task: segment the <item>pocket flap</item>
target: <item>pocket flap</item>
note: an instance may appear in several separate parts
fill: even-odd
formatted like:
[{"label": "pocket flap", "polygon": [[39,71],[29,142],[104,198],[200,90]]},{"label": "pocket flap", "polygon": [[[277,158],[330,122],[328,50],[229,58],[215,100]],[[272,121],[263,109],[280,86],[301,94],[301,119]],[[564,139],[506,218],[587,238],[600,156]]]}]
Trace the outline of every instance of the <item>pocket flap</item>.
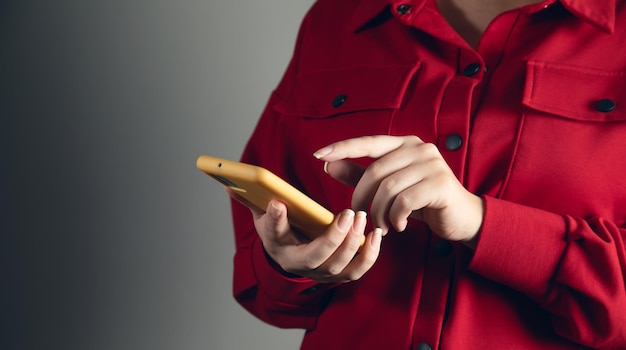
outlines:
[{"label": "pocket flap", "polygon": [[420,64],[406,66],[353,66],[327,70],[309,71],[298,76],[295,86],[290,95],[275,107],[283,114],[314,118],[324,118],[337,114],[355,112],[360,110],[387,109],[399,108],[401,106],[405,91],[415,73],[419,68]]},{"label": "pocket flap", "polygon": [[527,67],[523,101],[524,105],[531,108],[570,119],[601,122],[612,121],[621,121],[626,119],[626,71],[608,71],[584,67],[537,61],[528,61]]}]

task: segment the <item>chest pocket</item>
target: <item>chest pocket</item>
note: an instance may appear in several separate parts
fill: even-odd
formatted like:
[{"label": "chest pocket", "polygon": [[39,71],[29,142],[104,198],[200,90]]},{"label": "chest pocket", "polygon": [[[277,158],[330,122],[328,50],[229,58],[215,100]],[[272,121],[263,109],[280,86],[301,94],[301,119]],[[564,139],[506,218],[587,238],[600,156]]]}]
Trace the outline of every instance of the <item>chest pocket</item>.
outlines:
[{"label": "chest pocket", "polygon": [[[299,165],[291,167],[293,180],[314,177],[319,180],[314,184],[308,183],[304,190],[333,211],[342,209],[350,206],[351,189],[323,173],[323,167],[312,155],[314,151],[339,140],[368,135],[387,134],[394,115],[402,106],[420,65],[354,65],[322,70],[307,71],[298,75],[289,94],[273,106],[280,119],[277,125],[276,136],[282,138],[289,153],[289,163]],[[322,200],[329,197],[346,199],[346,203],[329,203]]]},{"label": "chest pocket", "polygon": [[601,216],[621,222],[626,221],[626,182],[622,179],[626,169],[626,71],[607,71],[575,66],[534,61],[528,62],[523,100],[524,105],[522,129],[519,135],[514,161],[505,193],[507,198],[556,212],[583,217]]},{"label": "chest pocket", "polygon": [[420,67],[420,63],[410,65],[355,65],[324,70],[308,71],[298,75],[291,93],[274,107],[281,116],[282,123],[294,144],[292,148],[301,157],[309,157],[317,149],[340,140],[368,135],[388,134],[394,115],[401,107],[410,94],[415,77]]},{"label": "chest pocket", "polygon": [[582,67],[535,61],[530,61],[527,66],[526,80],[523,103],[530,108],[574,120],[600,122],[621,121],[626,120],[626,71],[606,71]]},{"label": "chest pocket", "polygon": [[324,70],[308,71],[298,76],[294,88],[289,96],[275,107],[282,114],[307,118],[326,118],[338,115],[371,110],[397,109],[401,107],[405,93],[415,72],[419,69],[420,64],[414,65],[388,66],[376,66],[364,65]]}]

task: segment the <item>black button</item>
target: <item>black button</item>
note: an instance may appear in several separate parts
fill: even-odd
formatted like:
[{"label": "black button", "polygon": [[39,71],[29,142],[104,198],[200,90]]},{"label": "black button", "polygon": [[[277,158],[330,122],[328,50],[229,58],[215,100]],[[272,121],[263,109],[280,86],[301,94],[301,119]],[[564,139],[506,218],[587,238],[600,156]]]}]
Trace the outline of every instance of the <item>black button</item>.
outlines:
[{"label": "black button", "polygon": [[454,151],[460,149],[462,145],[462,139],[460,135],[456,134],[452,134],[447,137],[446,141],[445,146],[447,150]]},{"label": "black button", "polygon": [[616,106],[615,102],[613,100],[609,99],[602,99],[597,102],[596,106],[596,110],[602,112],[610,112],[614,110]]},{"label": "black button", "polygon": [[404,15],[410,12],[411,8],[411,6],[407,4],[400,4],[396,9],[399,14]]},{"label": "black button", "polygon": [[440,240],[435,243],[434,250],[437,255],[441,257],[445,257],[449,255],[452,251],[452,244],[449,242],[444,240]]},{"label": "black button", "polygon": [[478,73],[481,69],[481,65],[478,63],[472,63],[468,65],[467,65],[463,71],[463,74],[468,77],[470,77]]},{"label": "black button", "polygon": [[427,343],[421,343],[417,346],[417,350],[432,350],[432,347]]},{"label": "black button", "polygon": [[346,101],[347,97],[345,94],[340,94],[335,97],[332,102],[332,106],[335,108],[337,108],[342,105]]},{"label": "black button", "polygon": [[306,295],[312,294],[318,291],[319,287],[318,286],[314,286],[309,288],[301,292],[301,294]]}]

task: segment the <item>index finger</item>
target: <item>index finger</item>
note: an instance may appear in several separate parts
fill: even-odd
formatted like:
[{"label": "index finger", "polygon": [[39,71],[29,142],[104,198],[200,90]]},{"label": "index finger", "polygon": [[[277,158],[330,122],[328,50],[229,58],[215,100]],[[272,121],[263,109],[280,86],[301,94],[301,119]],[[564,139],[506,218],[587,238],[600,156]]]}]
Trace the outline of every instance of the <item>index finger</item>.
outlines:
[{"label": "index finger", "polygon": [[348,158],[360,158],[362,157],[377,158],[381,157],[401,147],[409,138],[413,138],[421,142],[416,136],[405,136],[375,135],[373,136],[366,136],[348,139],[336,142],[325,147],[315,152],[314,156],[319,159],[327,161],[333,161]]}]

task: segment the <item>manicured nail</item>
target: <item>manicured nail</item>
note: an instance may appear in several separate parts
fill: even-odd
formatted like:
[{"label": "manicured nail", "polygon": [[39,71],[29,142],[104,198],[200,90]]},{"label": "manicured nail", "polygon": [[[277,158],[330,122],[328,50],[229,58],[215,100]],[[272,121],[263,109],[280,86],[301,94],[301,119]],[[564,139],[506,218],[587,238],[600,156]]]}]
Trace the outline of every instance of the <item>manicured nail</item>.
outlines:
[{"label": "manicured nail", "polygon": [[332,151],[332,147],[328,146],[325,147],[317,151],[312,155],[318,159],[319,159],[327,155]]},{"label": "manicured nail", "polygon": [[270,205],[269,214],[275,219],[281,218],[280,217],[282,213],[282,208],[277,205],[277,204],[272,202]]},{"label": "manicured nail", "polygon": [[382,239],[382,234],[383,230],[380,228],[375,228],[372,234],[374,235],[371,242],[372,246],[376,247],[376,246],[380,245],[380,243]]},{"label": "manicured nail", "polygon": [[364,230],[367,223],[367,213],[364,211],[357,211],[355,217],[353,228],[353,230],[361,235],[361,240],[359,244],[359,246],[363,246],[366,240],[366,237],[364,233]]},{"label": "manicured nail", "polygon": [[352,225],[354,216],[355,215],[354,211],[348,209],[341,213],[337,224],[340,230],[345,231],[349,230]]},{"label": "manicured nail", "polygon": [[366,220],[367,214],[365,211],[357,211],[355,215],[354,226],[355,231],[363,231],[366,224]]},{"label": "manicured nail", "polygon": [[399,226],[399,228],[398,232],[404,232],[408,226],[408,220],[404,220]]}]

